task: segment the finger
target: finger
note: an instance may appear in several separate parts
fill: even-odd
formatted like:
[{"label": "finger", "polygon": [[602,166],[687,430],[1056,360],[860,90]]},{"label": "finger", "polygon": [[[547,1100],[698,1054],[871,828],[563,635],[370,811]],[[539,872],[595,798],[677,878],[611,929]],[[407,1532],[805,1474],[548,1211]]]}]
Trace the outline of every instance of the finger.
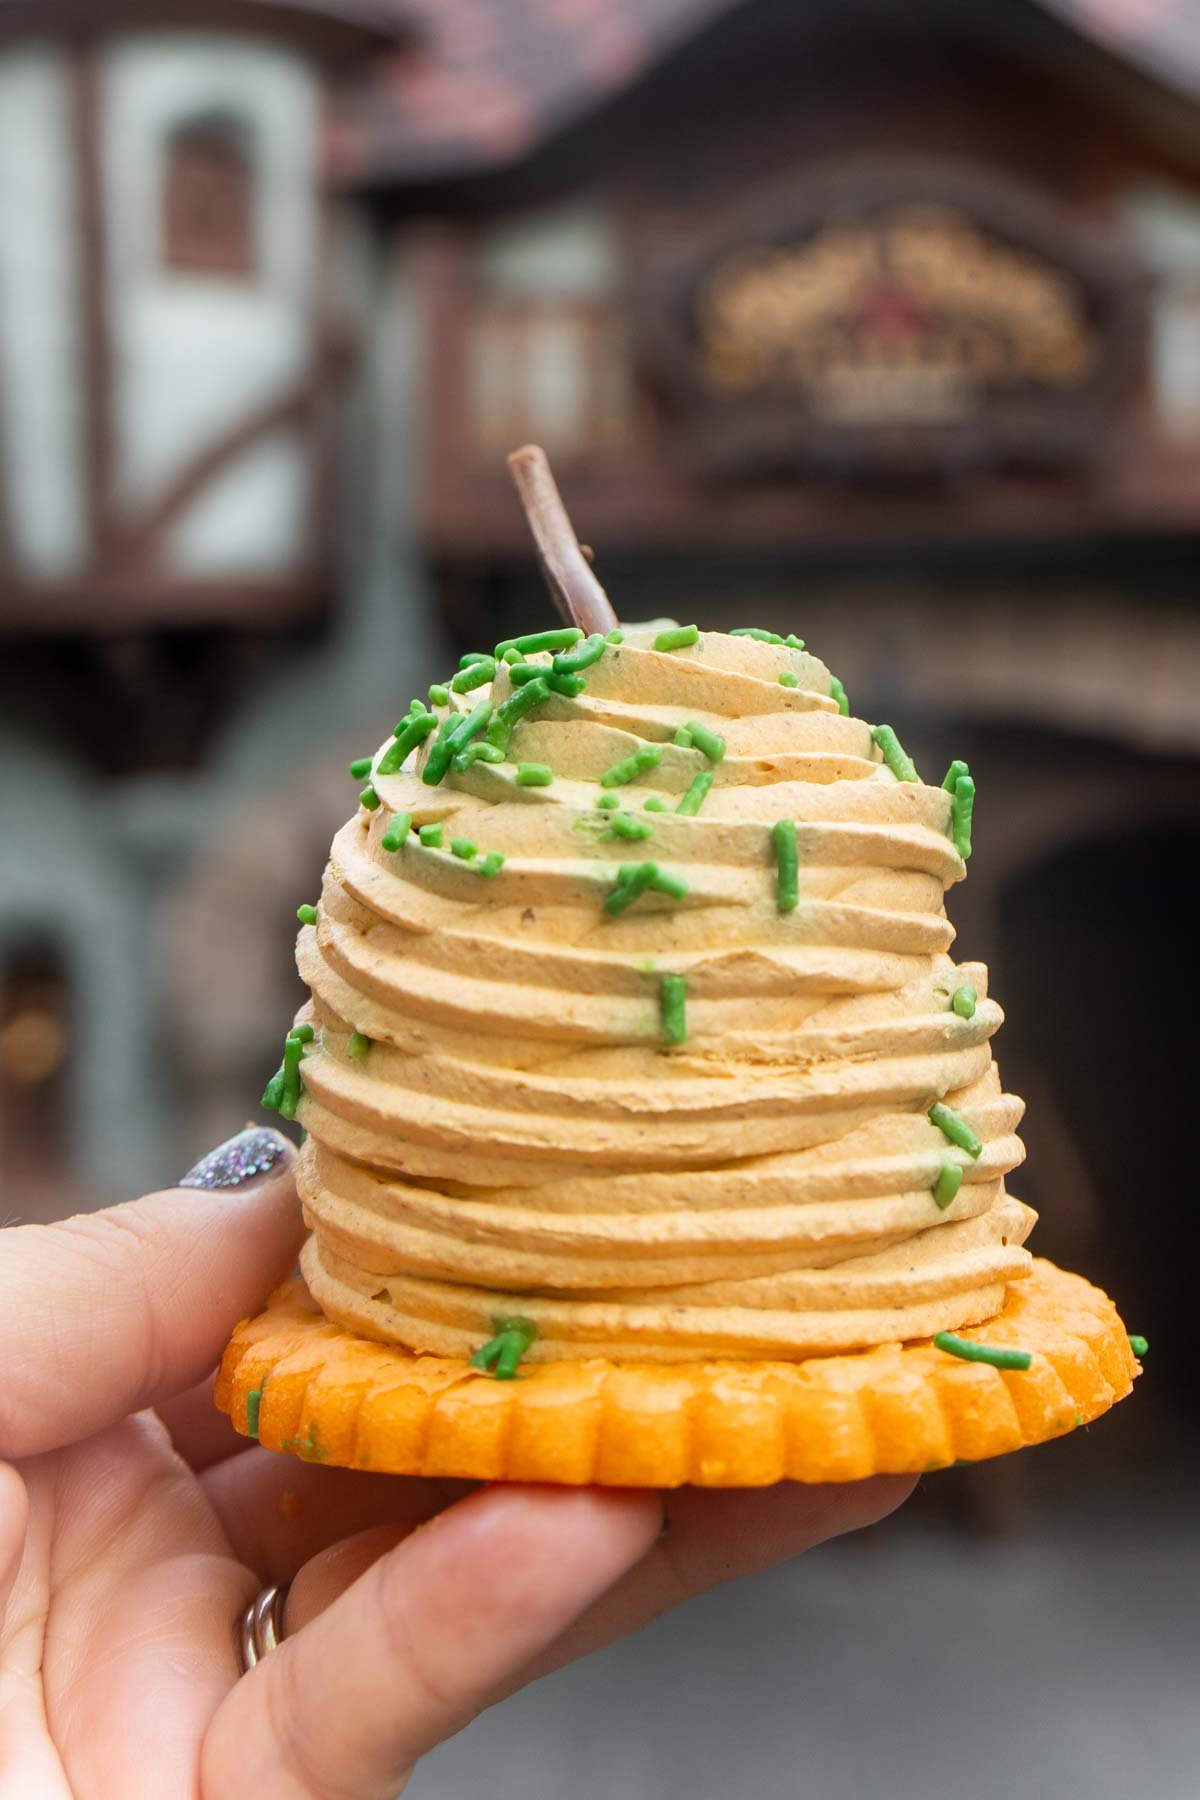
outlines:
[{"label": "finger", "polygon": [[289,1582],[311,1558],[352,1534],[377,1525],[394,1523],[404,1535],[470,1491],[472,1483],[414,1480],[311,1465],[260,1448],[255,1450],[209,1469],[203,1479],[204,1488],[239,1560],[259,1573],[264,1583]]},{"label": "finger", "polygon": [[877,1522],[903,1503],[916,1485],[915,1477],[880,1477],[841,1485],[815,1486],[786,1482],[758,1490],[709,1490],[686,1488],[664,1495],[665,1531],[644,1559],[596,1602],[505,1693],[635,1631],[680,1603],[725,1582],[772,1567],[832,1538]]},{"label": "finger", "polygon": [[315,1556],[300,1569],[290,1586],[285,1607],[285,1632],[292,1637],[328,1608],[381,1558],[407,1536],[410,1529],[393,1523],[364,1530],[333,1545]]},{"label": "finger", "polygon": [[[203,1733],[236,1678],[233,1626],[260,1586],[255,1575],[232,1560],[207,1500],[180,1462],[159,1420],[144,1411],[60,1454],[31,1460],[25,1466],[35,1518],[54,1542],[43,1546],[49,1610],[33,1666],[51,1718],[54,1744],[72,1794],[146,1800],[199,1792],[195,1775]],[[41,1796],[42,1788],[18,1785],[15,1791]]]},{"label": "finger", "polygon": [[0,1253],[0,1456],[24,1457],[73,1442],[195,1383],[217,1363],[233,1324],[260,1307],[268,1291],[291,1267],[304,1233],[290,1170],[295,1152],[274,1132],[254,1134],[274,1166],[235,1189],[177,1189],[56,1225],[19,1227],[3,1234]]},{"label": "finger", "polygon": [[28,1498],[25,1487],[16,1470],[5,1464],[0,1464],[0,1637],[3,1633],[6,1608],[23,1557],[28,1511]]},{"label": "finger", "polygon": [[459,1503],[374,1563],[336,1602],[239,1682],[219,1710],[204,1746],[201,1786],[206,1796],[258,1793],[276,1800],[319,1800],[352,1793],[364,1800],[391,1800],[420,1756],[464,1725],[502,1683],[563,1633],[569,1623],[644,1555],[659,1529],[662,1508],[655,1493],[515,1487],[484,1489]]},{"label": "finger", "polygon": [[[686,1488],[664,1495],[664,1532],[652,1550],[530,1668],[518,1672],[503,1691],[510,1692],[532,1680],[636,1630],[665,1611],[717,1585],[774,1566],[830,1538],[876,1522],[903,1502],[916,1482],[904,1477],[862,1481],[840,1486],[806,1486],[789,1482],[758,1490],[706,1490]],[[287,1606],[287,1630],[296,1632],[330,1604],[402,1535],[383,1528],[364,1532],[317,1555],[295,1575]]]},{"label": "finger", "polygon": [[214,1402],[215,1370],[193,1387],[160,1403],[155,1410],[170,1434],[175,1449],[195,1472],[200,1473],[229,1458],[235,1457],[254,1448],[253,1440],[236,1431],[227,1415],[217,1410]]}]

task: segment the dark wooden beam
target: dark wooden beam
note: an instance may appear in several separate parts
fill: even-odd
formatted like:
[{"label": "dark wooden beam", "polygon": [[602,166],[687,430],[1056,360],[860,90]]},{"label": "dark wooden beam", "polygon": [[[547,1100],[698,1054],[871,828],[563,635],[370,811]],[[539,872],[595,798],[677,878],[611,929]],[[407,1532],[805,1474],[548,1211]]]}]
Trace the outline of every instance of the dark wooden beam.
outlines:
[{"label": "dark wooden beam", "polygon": [[119,568],[136,569],[141,563],[157,560],[165,564],[161,541],[167,531],[218,474],[255,446],[260,439],[277,431],[308,426],[315,401],[315,380],[311,375],[281,397],[270,402],[235,424],[190,463],[140,515],[123,522],[115,540],[115,562]]},{"label": "dark wooden beam", "polygon": [[105,0],[101,7],[96,0],[0,0],[0,35],[53,34],[88,40],[102,27],[105,32],[149,27],[158,32],[199,27],[215,31],[238,31],[259,36],[282,37],[321,58],[340,63],[395,48],[412,38],[414,26],[404,9],[385,0],[169,0]]},{"label": "dark wooden beam", "polygon": [[86,40],[75,50],[72,67],[74,148],[79,228],[78,240],[80,277],[79,306],[84,352],[83,380],[85,412],[85,486],[91,558],[99,564],[109,559],[115,537],[115,436],[113,416],[113,359],[108,303],[107,235],[105,230],[101,137],[99,60],[95,46]]},{"label": "dark wooden beam", "polygon": [[319,615],[330,593],[323,570],[306,567],[275,578],[226,576],[189,578],[144,568],[124,576],[109,572],[58,582],[0,582],[0,638],[24,639],[82,635],[95,638],[153,629],[189,629],[223,627],[240,630],[284,629]]}]

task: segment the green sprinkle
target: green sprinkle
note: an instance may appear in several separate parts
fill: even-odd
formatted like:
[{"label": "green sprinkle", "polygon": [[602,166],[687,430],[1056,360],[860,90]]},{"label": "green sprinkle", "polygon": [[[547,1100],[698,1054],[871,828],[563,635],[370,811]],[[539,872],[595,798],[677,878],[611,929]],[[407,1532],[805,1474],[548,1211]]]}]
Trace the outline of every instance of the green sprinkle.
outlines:
[{"label": "green sprinkle", "polygon": [[686,1039],[686,1008],[687,986],[685,978],[677,973],[663,976],[661,987],[661,1006],[664,1037],[669,1044],[682,1044]]},{"label": "green sprinkle", "polygon": [[616,628],[605,634],[605,640],[609,645],[618,646],[624,642],[625,634],[618,628]]},{"label": "green sprinkle", "polygon": [[512,665],[522,661],[522,653],[512,644],[501,653],[497,652],[497,660],[502,661],[507,665]]},{"label": "green sprinkle", "polygon": [[952,821],[951,828],[955,849],[965,862],[970,859],[972,847],[972,824],[975,795],[975,782],[968,774],[959,777],[952,798]]},{"label": "green sprinkle", "polygon": [[647,890],[654,889],[678,900],[684,898],[688,890],[685,882],[662,871],[656,862],[649,861],[638,865],[625,865],[618,869],[618,885],[605,899],[604,910],[612,916],[620,914]]},{"label": "green sprinkle", "polygon": [[946,1137],[974,1159],[981,1155],[983,1147],[982,1141],[962,1117],[941,1103],[935,1103],[929,1110],[929,1119]]},{"label": "green sprinkle", "polygon": [[531,1320],[519,1317],[497,1317],[492,1320],[495,1336],[470,1358],[471,1366],[493,1374],[497,1380],[511,1380],[515,1378],[521,1361],[537,1337],[537,1327]]},{"label": "green sprinkle", "polygon": [[843,684],[837,677],[830,675],[830,687],[831,695],[837,702],[839,713],[844,716],[849,716],[850,706]]},{"label": "green sprinkle", "polygon": [[585,641],[569,652],[555,655],[553,659],[553,671],[561,675],[577,675],[600,660],[607,647],[606,639],[600,634],[592,634]]},{"label": "green sprinkle", "polygon": [[462,773],[470,769],[477,760],[491,765],[502,763],[505,759],[503,750],[488,743],[473,742],[453,756],[451,766],[455,772]]},{"label": "green sprinkle", "polygon": [[653,641],[653,650],[660,652],[668,652],[692,646],[698,641],[699,631],[696,624],[686,626],[670,628],[659,633]]},{"label": "green sprinkle", "polygon": [[350,1057],[356,1060],[366,1059],[371,1047],[370,1038],[355,1029],[349,1036],[347,1042],[347,1052]]},{"label": "green sprinkle", "polygon": [[354,760],[349,766],[349,771],[354,780],[364,780],[371,772],[373,760],[370,756]]},{"label": "green sprinkle", "polygon": [[679,728],[674,735],[673,742],[678,748],[691,748],[693,744],[693,738],[690,730],[685,726]]},{"label": "green sprinkle", "polygon": [[418,834],[421,844],[428,848],[441,848],[443,840],[443,825],[439,822],[425,824],[419,828]]},{"label": "green sprinkle", "polygon": [[581,676],[551,671],[545,678],[551,690],[569,698],[575,698],[586,689],[586,683]]},{"label": "green sprinkle", "polygon": [[772,832],[777,868],[777,909],[782,914],[795,909],[798,904],[799,891],[798,880],[798,842],[795,822],[790,819],[781,819],[775,823]]},{"label": "green sprinkle", "polygon": [[894,730],[890,725],[883,724],[875,727],[872,732],[873,740],[881,752],[884,762],[900,782],[918,783],[919,777],[914,763],[901,746]]},{"label": "green sprinkle", "polygon": [[292,1035],[299,1039],[301,1043],[306,1044],[311,1043],[315,1037],[314,1027],[308,1023],[304,1023],[293,1028]]},{"label": "green sprinkle", "polygon": [[278,1110],[282,1099],[284,1078],[284,1071],[282,1065],[268,1083],[262,1095],[260,1104],[265,1109]]},{"label": "green sprinkle", "polygon": [[475,867],[475,871],[481,878],[491,878],[498,874],[506,860],[504,855],[496,851],[492,851],[487,853]]},{"label": "green sprinkle", "polygon": [[450,684],[452,691],[459,693],[466,693],[488,684],[495,678],[497,667],[495,658],[479,657],[456,674]]},{"label": "green sprinkle", "polygon": [[621,804],[619,797],[615,793],[605,792],[596,798],[595,805],[599,809],[610,810],[619,808]]},{"label": "green sprinkle", "polygon": [[456,748],[461,749],[483,734],[493,715],[493,706],[490,700],[485,699],[476,705],[474,709],[461,720],[453,735]]},{"label": "green sprinkle", "polygon": [[359,798],[360,804],[368,811],[375,811],[380,805],[380,798],[373,785],[369,785],[361,791]]},{"label": "green sprinkle", "polygon": [[656,865],[648,863],[632,870],[621,870],[617,886],[605,899],[604,910],[611,916],[616,916],[623,912],[651,886]]},{"label": "green sprinkle", "polygon": [[805,641],[800,639],[795,635],[789,633],[785,640],[786,646],[796,651],[804,651],[805,647]]},{"label": "green sprinkle", "polygon": [[785,688],[794,689],[799,686],[799,681],[797,676],[791,671],[784,671],[779,674],[778,680],[779,684]]},{"label": "green sprinkle", "polygon": [[988,1364],[998,1369],[1005,1370],[1027,1371],[1031,1365],[1031,1354],[1025,1351],[993,1347],[968,1340],[951,1332],[943,1331],[936,1334],[933,1339],[934,1346],[941,1351],[964,1360]]},{"label": "green sprinkle", "polygon": [[[657,794],[651,794],[644,803],[644,810],[655,812],[666,812],[670,810],[667,801]],[[618,803],[613,796],[613,803]],[[597,804],[603,804],[603,800]]]},{"label": "green sprinkle", "polygon": [[296,916],[300,923],[309,926],[315,926],[317,922],[317,909],[309,904],[304,904],[297,908]]},{"label": "green sprinkle", "polygon": [[1128,1334],[1128,1340],[1133,1353],[1139,1357],[1145,1356],[1149,1350],[1148,1340],[1140,1334]]},{"label": "green sprinkle", "polygon": [[454,741],[454,733],[462,721],[462,715],[456,712],[446,714],[441,722],[435,739],[429,751],[421,777],[424,785],[437,785],[448,770],[456,749]]},{"label": "green sprinkle", "polygon": [[413,821],[411,813],[401,812],[394,814],[381,841],[384,851],[395,852],[403,848],[411,831]]},{"label": "green sprinkle", "polygon": [[652,827],[649,822],[624,812],[613,813],[607,829],[599,835],[603,838],[608,839],[639,840],[649,838],[652,833]]},{"label": "green sprinkle", "polygon": [[513,729],[518,722],[551,695],[549,684],[543,674],[509,696],[496,711],[487,729],[487,738],[490,743],[505,750]]},{"label": "green sprinkle", "polygon": [[713,784],[714,777],[711,771],[702,771],[696,775],[675,810],[678,815],[687,816],[696,816]]},{"label": "green sprinkle", "polygon": [[302,1040],[293,1033],[285,1041],[282,1075],[282,1092],[277,1108],[283,1116],[290,1119],[295,1117],[302,1090],[301,1073],[304,1045]]},{"label": "green sprinkle", "polygon": [[550,672],[544,665],[526,662],[519,662],[509,666],[509,676],[511,684],[515,687],[520,687],[533,680],[547,677]]},{"label": "green sprinkle", "polygon": [[262,1388],[249,1391],[246,1400],[246,1427],[247,1433],[251,1438],[258,1439],[259,1435],[260,1412],[262,1397]]},{"label": "green sprinkle", "polygon": [[397,725],[394,734],[395,741],[385,751],[379,762],[377,773],[383,775],[391,774],[399,770],[412,751],[427,738],[437,725],[435,714],[423,712],[411,714]]},{"label": "green sprinkle", "polygon": [[425,785],[437,785],[448,771],[455,755],[463,751],[472,740],[485,730],[493,716],[493,707],[490,700],[484,699],[468,714],[448,715],[428,755],[421,777]]},{"label": "green sprinkle", "polygon": [[660,763],[663,753],[659,746],[646,745],[608,770],[600,777],[601,785],[606,788],[622,786],[634,781],[641,775],[648,772]]},{"label": "green sprinkle", "polygon": [[963,1178],[963,1170],[961,1165],[947,1158],[943,1161],[932,1191],[933,1198],[939,1209],[944,1210],[950,1206],[956,1197],[961,1186]]},{"label": "green sprinkle", "polygon": [[961,759],[955,759],[951,763],[942,784],[943,789],[953,794],[956,790],[958,782],[963,776],[969,775],[969,765]]},{"label": "green sprinkle", "polygon": [[472,840],[460,837],[452,839],[450,847],[453,855],[462,860],[469,861],[474,859],[478,853],[476,845]]},{"label": "green sprinkle", "polygon": [[437,706],[446,706],[449,701],[449,689],[443,684],[432,684],[428,691],[430,702]]},{"label": "green sprinkle", "polygon": [[[408,716],[424,716],[428,710],[426,704],[417,696],[409,704]],[[396,735],[400,731],[405,721],[401,721],[395,729]]]},{"label": "green sprinkle", "polygon": [[544,787],[551,785],[554,779],[552,767],[548,764],[523,762],[517,765],[516,780],[518,786]]},{"label": "green sprinkle", "polygon": [[951,1001],[952,1011],[964,1020],[970,1020],[975,1014],[977,1003],[977,990],[973,985],[964,984],[955,991]]},{"label": "green sprinkle", "polygon": [[584,638],[584,632],[579,627],[567,627],[547,630],[503,641],[495,647],[496,658],[506,657],[510,650],[515,650],[523,656],[544,651],[558,651],[568,649]]},{"label": "green sprinkle", "polygon": [[713,762],[720,762],[726,754],[726,744],[724,739],[701,724],[689,720],[685,728],[690,735],[692,745]]},{"label": "green sprinkle", "polygon": [[469,652],[460,657],[460,671],[480,663],[490,663],[495,665],[496,658],[488,653],[480,652]]}]

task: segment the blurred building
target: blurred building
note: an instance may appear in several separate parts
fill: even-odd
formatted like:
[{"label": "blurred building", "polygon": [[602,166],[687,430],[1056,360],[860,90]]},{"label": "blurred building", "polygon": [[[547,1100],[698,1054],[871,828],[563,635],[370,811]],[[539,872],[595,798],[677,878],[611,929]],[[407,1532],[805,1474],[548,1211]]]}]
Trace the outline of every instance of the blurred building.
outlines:
[{"label": "blurred building", "polygon": [[1006,1075],[1031,1098],[1026,1196],[1046,1210],[1040,1243],[1115,1272],[1135,1312],[1194,1226],[1177,1209],[1126,1204],[1176,1183],[1168,1120],[1183,1094],[1182,875],[1197,828],[1200,487],[1200,20],[1187,0],[844,1],[837,9],[790,0],[230,0],[218,7],[0,0],[0,743],[0,1166],[18,1212],[165,1179],[251,1110],[294,995],[286,945],[296,902],[312,895],[329,833],[353,799],[343,759],[368,750],[443,660],[545,612],[502,456],[529,437],[544,443],[620,612],[797,629],[844,680],[857,712],[891,719],[927,771],[965,755],[979,779],[979,850],[952,904],[965,952],[990,957],[1011,1021],[1000,1046]]}]

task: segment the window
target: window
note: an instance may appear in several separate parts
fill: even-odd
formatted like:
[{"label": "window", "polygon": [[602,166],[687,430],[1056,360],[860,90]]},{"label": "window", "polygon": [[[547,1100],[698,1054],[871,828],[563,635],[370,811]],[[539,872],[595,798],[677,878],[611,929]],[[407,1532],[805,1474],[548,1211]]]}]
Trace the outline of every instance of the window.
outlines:
[{"label": "window", "polygon": [[621,267],[612,219],[602,206],[585,201],[496,225],[482,236],[476,269],[477,293],[469,347],[469,400],[473,445],[489,455],[531,436],[562,457],[618,448],[631,432],[634,404],[631,351],[617,299]]},{"label": "window", "polygon": [[1159,424],[1165,438],[1192,445],[1200,439],[1200,206],[1191,194],[1165,187],[1138,189],[1126,198],[1126,220],[1134,246],[1154,278],[1152,305],[1152,391]]},{"label": "window", "polygon": [[168,144],[163,202],[163,237],[165,265],[174,273],[241,279],[251,279],[255,266],[254,227],[254,172],[247,132],[234,120],[215,118],[193,122],[175,131]]},{"label": "window", "polygon": [[622,322],[604,307],[536,305],[482,308],[475,319],[469,364],[472,434],[475,447],[492,455],[525,438],[533,438],[563,455],[583,454],[621,446],[630,433],[634,401],[628,344]]}]

